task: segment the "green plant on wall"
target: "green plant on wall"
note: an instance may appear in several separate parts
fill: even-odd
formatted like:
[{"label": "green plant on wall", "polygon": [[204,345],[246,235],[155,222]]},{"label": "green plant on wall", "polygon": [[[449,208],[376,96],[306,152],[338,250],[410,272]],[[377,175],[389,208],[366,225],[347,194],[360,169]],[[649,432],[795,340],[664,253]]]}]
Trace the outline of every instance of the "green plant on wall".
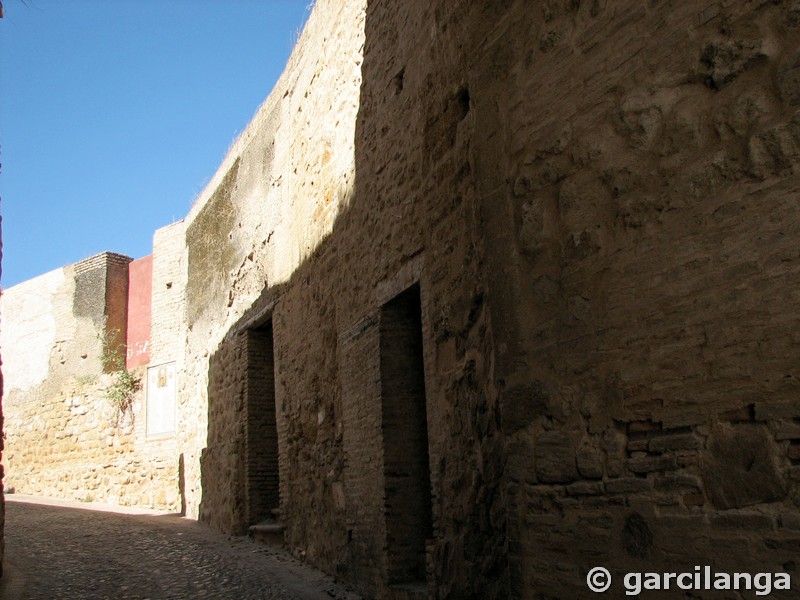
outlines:
[{"label": "green plant on wall", "polygon": [[125,363],[125,344],[118,342],[119,330],[115,328],[106,331],[101,337],[102,345],[101,360],[103,371],[111,375],[111,382],[104,390],[107,398],[111,403],[115,410],[116,417],[118,421],[126,415],[132,416],[132,407],[134,395],[141,387],[141,379],[127,369]]}]

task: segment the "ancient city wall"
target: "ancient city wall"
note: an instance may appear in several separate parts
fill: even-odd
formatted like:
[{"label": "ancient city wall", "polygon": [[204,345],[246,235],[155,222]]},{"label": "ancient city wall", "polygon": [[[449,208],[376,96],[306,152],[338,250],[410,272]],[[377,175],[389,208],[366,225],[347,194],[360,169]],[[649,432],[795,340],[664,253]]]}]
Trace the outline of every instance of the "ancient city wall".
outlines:
[{"label": "ancient city wall", "polygon": [[[102,356],[111,350],[103,347],[103,338],[115,344],[123,342],[127,323],[128,265],[131,259],[106,252],[4,290],[2,298],[2,342],[6,380],[3,399],[6,415],[5,487],[16,492],[62,498],[174,509],[180,507],[177,481],[178,456],[161,442],[147,442],[143,418],[144,393],[141,388],[135,395],[130,410],[121,414],[110,396],[115,374],[104,370]],[[140,380],[144,371],[133,371]]]},{"label": "ancient city wall", "polygon": [[[430,583],[448,594],[502,595],[507,589],[505,570],[505,509],[501,488],[502,448],[492,382],[492,338],[485,301],[487,291],[482,271],[483,249],[469,172],[470,95],[452,75],[435,86],[410,58],[403,87],[404,58],[391,55],[396,50],[412,55],[414,39],[397,48],[398,32],[367,28],[366,41],[355,24],[363,22],[363,6],[350,2],[322,2],[317,5],[298,51],[282,80],[220,170],[215,181],[186,219],[188,254],[186,384],[187,401],[207,407],[208,442],[202,454],[200,518],[226,531],[243,531],[259,512],[254,500],[251,457],[258,454],[251,415],[257,399],[251,367],[258,336],[272,337],[276,423],[280,460],[280,518],[288,545],[308,560],[352,582],[366,593],[390,596],[389,585],[400,585],[400,595]],[[413,402],[423,409],[406,421],[401,397],[392,400],[388,391],[401,384],[404,363],[415,371]],[[420,457],[412,477],[420,484],[407,489],[393,479],[394,467],[385,467],[384,452],[400,463],[407,453]],[[420,26],[429,15],[412,6],[397,8],[410,31]],[[402,524],[411,514],[406,501],[426,512],[409,531]],[[431,39],[421,45],[419,60],[425,62],[437,43]],[[401,339],[405,356],[395,356],[387,339]],[[400,309],[387,308],[401,295]],[[411,435],[388,436],[393,429]]]},{"label": "ancient city wall", "polygon": [[[375,3],[367,4],[352,177],[329,234],[318,244],[307,242],[316,222],[310,209],[274,228],[257,225],[264,253],[237,226],[255,205],[268,217],[304,202],[324,210],[326,180],[313,161],[277,162],[281,143],[255,157],[255,142],[226,161],[213,192],[188,229],[190,286],[195,266],[205,274],[201,310],[227,303],[222,338],[208,365],[209,444],[202,470],[214,492],[204,495],[205,518],[227,529],[248,525],[247,432],[247,336],[264,326],[273,331],[282,513],[290,546],[369,593],[388,596],[391,584],[421,577],[395,572],[408,543],[424,550],[424,576],[441,597],[583,597],[586,571],[601,563],[618,575],[634,568],[668,570],[712,562],[722,570],[790,570],[797,545],[797,415],[792,329],[799,311],[791,290],[798,273],[793,245],[797,180],[797,8],[787,4],[711,6],[626,3]],[[432,513],[422,545],[394,530],[394,488],[390,466],[400,452],[389,431],[398,426],[387,390],[393,380],[391,354],[382,343],[396,327],[392,299],[418,284]],[[192,243],[201,231],[215,233],[214,270]],[[289,142],[290,149],[326,147],[313,127]],[[246,270],[261,260],[266,289],[257,299]],[[286,197],[249,182],[257,163]],[[266,106],[288,97],[281,87]],[[277,260],[289,261],[289,272],[274,268]],[[322,82],[304,90],[313,99]],[[252,304],[235,326],[230,319]]]},{"label": "ancient city wall", "polygon": [[[224,529],[240,531],[250,523],[244,521],[242,465],[246,423],[243,395],[245,365],[241,360],[241,335],[234,325],[259,302],[258,311],[274,301],[263,292],[285,282],[330,231],[337,213],[348,201],[353,175],[353,130],[358,102],[363,7],[356,3],[324,1],[317,4],[280,81],[222,165],[219,172],[185,220],[186,240],[185,366],[180,394],[184,417],[207,426],[187,433],[187,448],[203,448],[202,469],[194,456],[186,456],[187,514],[198,515]],[[209,363],[220,364],[220,374],[209,371]],[[281,472],[289,466],[282,462]]]},{"label": "ancient city wall", "polygon": [[[800,543],[800,409],[797,402],[798,256],[800,125],[800,5],[792,3],[523,2],[319,0],[283,76],[184,221],[156,231],[152,271],[151,366],[177,378],[176,430],[150,440],[139,416],[126,431],[86,421],[97,416],[90,364],[96,345],[82,359],[73,342],[96,313],[76,291],[80,273],[69,268],[37,278],[16,300],[31,349],[14,368],[6,408],[27,407],[29,423],[53,422],[80,442],[59,454],[39,442],[46,430],[9,432],[8,448],[30,448],[32,465],[44,453],[69,467],[70,455],[115,450],[120,458],[151,454],[124,488],[144,502],[149,474],[173,483],[164,500],[226,532],[241,533],[260,521],[275,526],[293,552],[352,584],[370,598],[587,598],[586,573],[604,565],[618,583],[610,597],[624,597],[619,582],[627,571],[681,571],[707,564],[720,571],[791,572],[795,587],[771,597],[794,598],[800,585],[795,562]],[[75,476],[49,476],[49,489],[73,489]],[[111,431],[90,442],[81,431]],[[23,293],[39,300],[23,307]],[[698,591],[697,598],[726,597]]]},{"label": "ancient city wall", "polygon": [[[492,321],[497,337],[497,380],[508,455],[506,478],[511,589],[518,597],[593,597],[584,584],[586,572],[597,565],[609,568],[618,583],[627,571],[693,571],[695,565],[711,565],[719,571],[793,572],[794,590],[774,593],[776,599],[798,595],[795,557],[800,546],[798,463],[800,441],[796,336],[800,307],[795,290],[800,274],[797,251],[800,142],[800,7],[795,3],[648,4],[635,2],[542,3],[510,3],[490,28],[471,31],[472,17],[441,5],[441,26],[479,44],[466,67],[475,108],[475,179],[486,231]],[[696,592],[698,598],[723,596]]]}]

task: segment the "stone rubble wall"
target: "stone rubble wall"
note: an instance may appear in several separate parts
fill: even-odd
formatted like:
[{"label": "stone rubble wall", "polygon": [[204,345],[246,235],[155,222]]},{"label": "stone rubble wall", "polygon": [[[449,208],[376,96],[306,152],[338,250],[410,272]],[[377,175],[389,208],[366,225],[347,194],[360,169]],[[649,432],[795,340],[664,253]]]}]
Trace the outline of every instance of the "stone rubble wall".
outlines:
[{"label": "stone rubble wall", "polygon": [[[618,583],[626,571],[693,571],[695,565],[711,565],[719,571],[791,572],[793,591],[773,593],[776,598],[798,597],[796,558],[800,543],[800,421],[797,334],[800,319],[798,237],[800,222],[796,199],[800,184],[800,6],[796,2],[664,3],[613,2],[515,4],[482,36],[470,72],[470,95],[476,106],[476,178],[487,232],[492,314],[498,345],[496,377],[501,386],[501,415],[507,447],[508,548],[514,597],[592,597],[583,580],[593,566],[608,567]],[[471,20],[453,8],[445,22],[463,35]],[[694,597],[723,597],[696,591]]]},{"label": "stone rubble wall", "polygon": [[[246,447],[242,331],[268,317],[274,326],[282,509],[290,547],[369,594],[390,597],[381,424],[380,307],[415,282],[421,284],[434,536],[426,547],[429,583],[440,597],[586,597],[585,573],[602,564],[617,576],[628,570],[674,570],[707,563],[730,570],[793,570],[797,543],[798,476],[796,384],[797,266],[797,110],[798,6],[794,3],[671,4],[530,2],[445,2],[369,3],[366,9],[351,171],[325,171],[330,109],[345,90],[302,72],[302,59],[290,64],[285,78],[297,76],[298,89],[278,86],[187,221],[189,282],[199,272],[196,299],[189,293],[187,364],[196,387],[185,391],[208,403],[209,443],[200,469],[215,491],[203,496],[204,517],[223,528],[240,527],[246,513],[242,448]],[[342,72],[333,34],[320,45],[326,74]],[[328,214],[326,188],[347,190]],[[302,127],[281,138],[287,113]],[[203,254],[199,240],[214,240],[213,253]],[[334,215],[330,230],[316,215]]]},{"label": "stone rubble wall", "polygon": [[[154,244],[152,364],[177,363],[179,434],[150,446],[134,426],[81,443],[134,457],[154,453],[131,480],[131,494],[144,498],[150,476],[172,482],[164,498],[225,532],[243,533],[258,510],[252,490],[255,438],[274,424],[248,418],[254,406],[256,364],[255,332],[272,331],[281,519],[291,551],[354,585],[369,598],[590,598],[584,576],[594,566],[608,567],[617,582],[626,571],[693,571],[696,564],[732,572],[792,572],[795,589],[772,597],[797,597],[796,555],[800,546],[800,416],[796,396],[800,315],[797,194],[800,189],[800,5],[796,2],[529,2],[319,0],[280,80],[185,219],[156,233]],[[385,427],[405,421],[386,417],[387,303],[418,284],[420,317],[424,373],[431,514],[430,538],[402,563],[425,562],[425,579],[410,587],[390,585],[400,552],[386,518],[403,445],[388,448]],[[87,380],[65,380],[39,397],[30,423],[48,418],[79,437],[90,417],[98,431],[110,433]],[[55,348],[46,365],[77,365],[66,338],[45,319],[30,330]],[[58,294],[75,294],[72,274],[43,278],[50,315],[67,315]],[[41,377],[42,355],[34,353],[22,374],[30,390],[56,385]],[[94,323],[91,306],[78,315]]]},{"label": "stone rubble wall", "polygon": [[[245,426],[243,343],[236,324],[275,299],[264,292],[285,282],[331,231],[338,212],[347,204],[352,185],[354,127],[360,83],[360,53],[363,40],[363,5],[359,2],[318,1],[282,77],[185,219],[186,249],[182,259],[186,274],[184,326],[184,367],[179,389],[186,459],[187,515],[199,516],[226,531],[243,531],[245,484],[244,472]],[[306,473],[289,469],[290,451],[281,451],[281,473],[288,479],[309,477]]]},{"label": "stone rubble wall", "polygon": [[[454,597],[498,597],[507,592],[504,502],[501,486],[502,448],[492,370],[492,336],[485,299],[488,293],[482,269],[483,249],[469,168],[470,105],[454,73],[435,85],[423,68],[440,40],[405,37],[400,47],[397,31],[381,29],[396,18],[405,32],[425,35],[430,16],[415,4],[365,10],[359,2],[319,2],[283,78],[185,221],[188,257],[186,374],[182,401],[207,411],[208,436],[200,461],[202,501],[190,497],[188,511],[224,531],[241,532],[247,524],[246,331],[270,320],[274,331],[277,422],[280,460],[281,514],[287,542],[296,554],[353,583],[365,594],[392,597],[388,582],[392,559],[387,550],[381,405],[380,308],[409,287],[420,283],[430,464],[434,537],[424,550],[431,585]],[[395,80],[408,56],[405,90]]]},{"label": "stone rubble wall", "polygon": [[20,493],[90,502],[102,502],[116,505],[149,507],[165,510],[179,509],[177,462],[165,453],[137,442],[141,435],[141,397],[134,406],[134,425],[129,417],[120,420],[114,408],[105,396],[105,389],[110,383],[110,375],[101,375],[92,378],[74,379],[65,385],[60,393],[15,406],[7,430],[5,461],[7,471],[6,488]]},{"label": "stone rubble wall", "polygon": [[[146,440],[143,388],[134,395],[131,411],[121,416],[110,401],[108,392],[113,376],[102,371],[102,338],[112,331],[124,333],[118,342],[124,342],[127,295],[127,257],[106,252],[3,291],[1,335],[6,378],[3,397],[5,415],[4,485],[7,490],[36,495],[178,510],[180,506],[178,483],[178,456],[174,440]],[[133,371],[143,382],[145,369]]]}]

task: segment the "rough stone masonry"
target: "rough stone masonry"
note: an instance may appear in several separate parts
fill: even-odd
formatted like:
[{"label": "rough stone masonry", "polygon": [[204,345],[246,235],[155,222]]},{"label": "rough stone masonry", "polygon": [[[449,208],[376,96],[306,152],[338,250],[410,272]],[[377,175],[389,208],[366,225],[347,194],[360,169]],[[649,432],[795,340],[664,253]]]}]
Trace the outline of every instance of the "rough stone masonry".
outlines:
[{"label": "rough stone masonry", "polygon": [[[788,573],[792,589],[775,589],[771,598],[796,598],[800,589],[800,383],[800,249],[800,3],[795,1],[657,2],[590,0],[407,1],[319,0],[282,77],[184,220],[155,234],[150,365],[175,364],[175,432],[153,441],[143,431],[130,460],[158,443],[168,466],[162,489],[177,489],[188,514],[234,534],[266,519],[277,527],[293,552],[375,598],[593,598],[585,577],[597,565],[612,575],[611,597],[626,597],[620,582],[628,572],[681,572],[708,565],[719,572]],[[22,489],[36,472],[13,464],[14,406],[6,402],[8,476]],[[730,598],[733,592],[698,589],[692,598]],[[148,413],[150,386],[140,392],[141,420]],[[56,346],[41,348],[52,365]],[[112,471],[105,489],[120,484]]]}]

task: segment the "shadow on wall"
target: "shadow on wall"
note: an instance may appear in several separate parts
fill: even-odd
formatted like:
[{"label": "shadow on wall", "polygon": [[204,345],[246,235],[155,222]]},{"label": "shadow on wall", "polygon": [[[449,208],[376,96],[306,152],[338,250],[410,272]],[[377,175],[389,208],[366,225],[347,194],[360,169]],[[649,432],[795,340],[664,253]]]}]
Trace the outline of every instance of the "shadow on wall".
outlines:
[{"label": "shadow on wall", "polygon": [[[788,5],[733,3],[706,12],[689,3],[550,3],[535,11],[522,0],[412,2],[368,4],[355,141],[355,178],[349,201],[330,234],[284,284],[268,286],[242,321],[231,329],[209,363],[208,446],[203,457],[203,518],[228,531],[244,531],[255,513],[253,437],[262,425],[252,421],[255,402],[252,368],[272,370],[279,457],[280,517],[290,548],[369,595],[388,597],[429,587],[442,599],[586,595],[585,575],[601,554],[616,581],[625,571],[675,570],[675,556],[693,566],[711,563],[731,571],[795,570],[800,443],[796,353],[791,351],[800,308],[789,291],[800,285],[797,202],[800,129],[797,54],[798,11]],[[425,454],[420,442],[403,451],[385,431],[396,418],[387,389],[393,360],[385,345],[391,320],[420,330],[424,387],[431,522],[409,520],[410,532],[393,526],[393,501],[415,488],[396,481],[425,479],[401,459]],[[393,302],[418,285],[419,320],[392,317]],[[273,358],[255,361],[251,343],[269,322]]]},{"label": "shadow on wall", "polygon": [[[483,241],[476,212],[470,152],[470,95],[459,69],[444,69],[449,57],[431,59],[443,75],[433,88],[424,71],[405,57],[436,56],[435,40],[421,41],[413,32],[431,17],[426,3],[410,3],[388,9],[368,3],[361,87],[355,134],[355,179],[331,232],[285,283],[268,287],[210,357],[208,376],[208,439],[201,460],[202,492],[201,519],[226,532],[241,533],[262,519],[273,519],[285,527],[285,540],[295,553],[369,594],[387,595],[389,586],[418,591],[434,586],[445,597],[507,597],[508,574],[505,552],[505,506],[500,484],[504,460],[492,371],[492,336],[485,299],[488,295],[482,263]],[[391,418],[389,387],[409,385],[396,402],[415,402],[418,416],[408,420],[400,404]],[[419,375],[410,378],[391,373],[402,365],[419,365]],[[400,505],[420,506],[421,515],[398,514]],[[398,338],[407,356],[393,356]],[[397,426],[411,433],[391,438]],[[397,301],[407,305],[395,319]],[[402,36],[396,30],[408,19]]]}]

